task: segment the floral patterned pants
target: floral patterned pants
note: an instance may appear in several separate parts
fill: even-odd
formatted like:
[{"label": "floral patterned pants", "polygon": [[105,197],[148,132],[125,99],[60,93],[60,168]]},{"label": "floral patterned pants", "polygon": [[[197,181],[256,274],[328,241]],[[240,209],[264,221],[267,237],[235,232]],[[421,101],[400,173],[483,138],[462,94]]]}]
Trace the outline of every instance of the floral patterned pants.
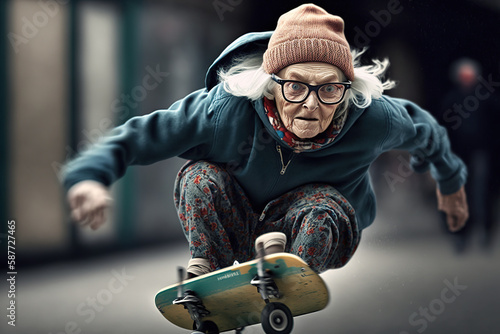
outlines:
[{"label": "floral patterned pants", "polygon": [[174,198],[179,217],[188,242],[192,258],[203,258],[208,259],[213,270],[219,269],[232,265],[234,261],[244,262],[255,258],[254,244],[257,237],[268,232],[283,232],[288,237],[285,251],[299,256],[314,270],[319,273],[330,269],[342,267],[350,260],[358,245],[360,237],[353,208],[343,196],[329,184],[308,184],[292,190],[267,204],[263,212],[255,212],[249,200],[241,187],[236,181],[222,166],[204,161],[187,163],[179,172],[176,180]]}]

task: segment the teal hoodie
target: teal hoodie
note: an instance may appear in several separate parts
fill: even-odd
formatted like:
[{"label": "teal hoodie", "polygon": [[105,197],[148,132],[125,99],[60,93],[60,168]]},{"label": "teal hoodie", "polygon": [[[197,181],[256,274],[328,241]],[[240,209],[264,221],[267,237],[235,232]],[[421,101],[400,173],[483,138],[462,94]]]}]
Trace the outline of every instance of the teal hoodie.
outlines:
[{"label": "teal hoodie", "polygon": [[207,160],[225,165],[245,191],[256,211],[266,213],[266,204],[288,191],[305,184],[314,183],[326,183],[332,185],[342,193],[355,209],[360,229],[367,228],[375,219],[376,203],[369,175],[369,166],[381,153],[395,149],[407,150],[412,154],[411,165],[416,172],[430,171],[443,194],[449,194],[458,190],[465,182],[467,173],[463,162],[452,153],[446,132],[430,114],[411,102],[385,96],[374,100],[367,109],[351,107],[342,130],[332,143],[315,150],[296,153],[281,140],[266,116],[262,100],[254,101],[227,93],[217,81],[217,70],[222,66],[227,66],[235,56],[251,52],[264,52],[272,32],[245,34],[228,46],[209,69],[206,78],[206,87],[192,93],[165,110],[159,110],[147,115],[133,118],[115,129],[99,143],[67,164],[63,175],[64,185],[66,189],[83,180],[95,180],[108,186],[123,176],[128,166],[149,164],[176,156],[192,160]]}]

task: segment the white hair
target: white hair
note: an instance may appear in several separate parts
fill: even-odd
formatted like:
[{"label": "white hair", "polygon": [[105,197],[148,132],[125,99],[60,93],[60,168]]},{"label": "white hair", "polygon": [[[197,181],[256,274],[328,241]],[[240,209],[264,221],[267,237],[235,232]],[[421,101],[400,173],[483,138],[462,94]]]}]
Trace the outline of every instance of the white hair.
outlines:
[{"label": "white hair", "polygon": [[253,101],[260,99],[264,97],[273,98],[272,89],[275,83],[271,78],[271,76],[264,71],[262,67],[263,58],[263,54],[259,53],[256,53],[237,58],[233,60],[233,64],[230,68],[219,70],[218,74],[219,80],[224,85],[224,89],[229,93],[236,96],[243,96]]},{"label": "white hair", "polygon": [[[232,66],[226,69],[218,70],[219,81],[223,84],[225,90],[232,95],[246,97],[251,100],[255,101],[264,97],[274,99],[272,91],[275,84],[270,75],[262,69],[263,53],[257,53],[251,54],[235,59]],[[361,66],[361,56],[366,52],[367,48],[360,50],[351,50],[354,68],[354,81],[352,82],[351,89],[346,92],[346,96],[337,109],[335,118],[342,116],[348,110],[351,105],[361,108],[367,108],[373,100],[381,97],[384,91],[395,87],[395,82],[390,80],[383,81],[383,77],[389,65],[388,59],[381,60],[373,59],[371,65]]]}]

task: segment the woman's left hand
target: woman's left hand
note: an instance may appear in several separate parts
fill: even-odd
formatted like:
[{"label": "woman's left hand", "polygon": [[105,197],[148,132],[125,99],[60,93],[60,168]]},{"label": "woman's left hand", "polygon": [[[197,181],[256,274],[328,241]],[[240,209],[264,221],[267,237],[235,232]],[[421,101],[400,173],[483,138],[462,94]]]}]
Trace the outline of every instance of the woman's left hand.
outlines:
[{"label": "woman's left hand", "polygon": [[469,211],[464,187],[462,186],[458,191],[452,194],[447,195],[443,195],[438,188],[436,189],[438,204],[438,209],[446,213],[447,217],[447,222],[449,230],[453,232],[457,232],[465,226],[466,222],[469,217]]}]

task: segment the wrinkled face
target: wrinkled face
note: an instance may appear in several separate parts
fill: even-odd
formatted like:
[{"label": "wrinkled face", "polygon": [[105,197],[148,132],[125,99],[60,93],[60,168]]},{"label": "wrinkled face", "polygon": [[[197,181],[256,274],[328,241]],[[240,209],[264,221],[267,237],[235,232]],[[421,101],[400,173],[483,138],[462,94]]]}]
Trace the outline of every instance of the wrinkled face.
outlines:
[{"label": "wrinkled face", "polygon": [[[312,138],[326,130],[331,123],[339,104],[329,105],[324,104],[319,101],[316,92],[312,91],[305,101],[300,103],[294,103],[286,101],[282,95],[281,86],[276,84],[273,91],[278,111],[285,127],[299,138],[304,139]],[[342,82],[344,77],[340,69],[333,65],[325,63],[315,62],[308,62],[289,65],[276,74],[280,78],[284,80],[297,80],[312,85],[317,85],[334,82]]]}]

